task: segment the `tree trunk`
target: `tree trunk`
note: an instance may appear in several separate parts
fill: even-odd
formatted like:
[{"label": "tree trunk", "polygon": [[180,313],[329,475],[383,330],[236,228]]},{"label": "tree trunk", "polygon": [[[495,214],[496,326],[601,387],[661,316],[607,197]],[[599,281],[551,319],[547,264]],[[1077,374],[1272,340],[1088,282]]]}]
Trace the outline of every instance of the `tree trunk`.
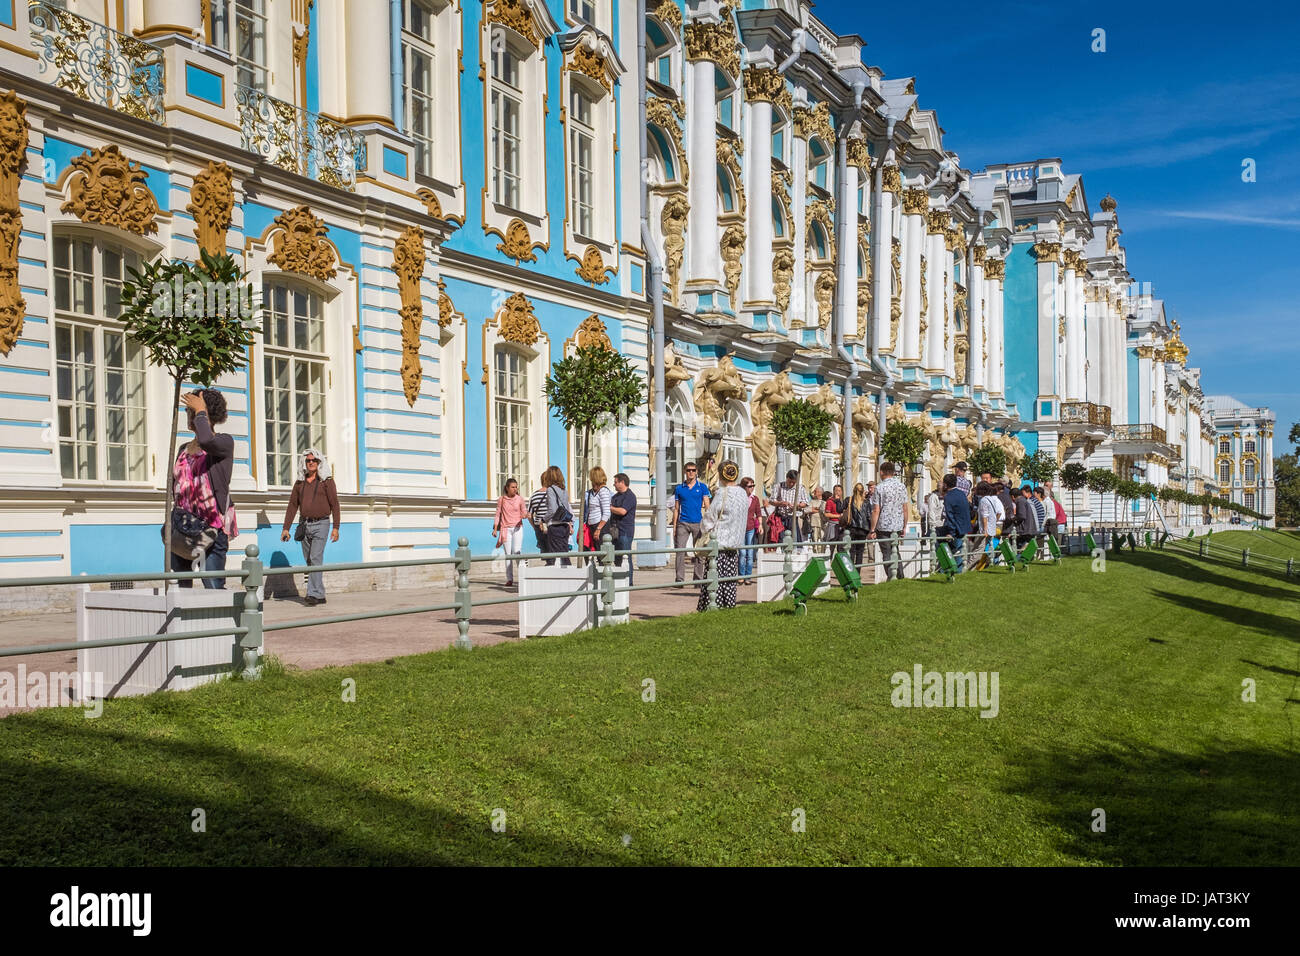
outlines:
[{"label": "tree trunk", "polygon": [[[172,405],[171,430],[169,454],[165,464],[167,476],[166,483],[166,497],[163,530],[164,542],[164,574],[171,571],[172,524],[171,517],[174,506],[174,465],[176,457],[179,400],[182,387],[182,377],[177,377],[174,384],[174,393]],[[164,594],[170,588],[170,580],[164,579]]]}]

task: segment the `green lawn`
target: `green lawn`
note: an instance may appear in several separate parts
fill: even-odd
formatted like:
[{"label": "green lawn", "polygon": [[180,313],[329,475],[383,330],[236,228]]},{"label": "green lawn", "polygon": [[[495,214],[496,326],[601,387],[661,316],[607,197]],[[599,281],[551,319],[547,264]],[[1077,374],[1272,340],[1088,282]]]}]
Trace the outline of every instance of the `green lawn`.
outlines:
[{"label": "green lawn", "polygon": [[[805,619],[770,604],[460,653],[448,652],[108,703],[103,718],[55,709],[0,720],[0,864],[417,864],[440,863],[841,864],[1300,864],[1300,764],[1296,751],[1300,666],[1299,587],[1247,570],[1208,565],[1165,553],[1108,554],[1104,574],[1084,557],[1010,576],[1000,571],[969,575],[953,583],[905,582],[866,590],[856,606],[837,596],[814,601]],[[985,720],[976,709],[893,708],[891,673],[926,669],[999,672],[999,715]],[[356,679],[356,702],[341,701],[341,682]],[[1257,703],[1241,701],[1244,678],[1255,680]],[[1094,807],[1106,811],[1106,832],[1091,831]],[[206,833],[191,830],[193,809],[206,811]],[[505,810],[505,833],[492,832],[490,813]],[[791,831],[795,808],[805,811],[807,832]],[[657,701],[641,700],[645,678],[656,681]]]},{"label": "green lawn", "polygon": [[1260,529],[1256,530],[1238,530],[1217,532],[1210,536],[1213,542],[1237,549],[1250,549],[1252,554],[1256,553],[1284,559],[1293,557],[1300,563],[1300,532],[1272,529]]}]

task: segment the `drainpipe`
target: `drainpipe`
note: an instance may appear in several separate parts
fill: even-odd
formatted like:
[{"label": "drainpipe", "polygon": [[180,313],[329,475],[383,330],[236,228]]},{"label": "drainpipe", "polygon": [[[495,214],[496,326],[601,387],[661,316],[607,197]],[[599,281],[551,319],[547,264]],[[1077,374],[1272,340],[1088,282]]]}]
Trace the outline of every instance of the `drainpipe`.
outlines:
[{"label": "drainpipe", "polygon": [[845,185],[847,178],[847,134],[853,119],[860,115],[865,83],[854,83],[855,107],[853,117],[841,122],[837,137],[837,189],[839,196],[836,206],[837,231],[840,237],[840,277],[836,284],[832,329],[834,353],[849,366],[844,379],[843,420],[841,434],[842,459],[845,483],[851,471],[852,383],[860,371],[859,365],[843,344],[844,332],[841,320],[848,283],[846,279],[853,274],[849,253],[852,246],[849,211],[851,203],[853,219],[857,216],[856,196],[851,197],[846,194]]},{"label": "drainpipe", "polygon": [[392,102],[392,117],[395,128],[400,132],[405,132],[404,124],[402,46],[401,39],[403,21],[401,0],[390,0],[390,78]]},{"label": "drainpipe", "polygon": [[[873,180],[873,201],[872,224],[873,245],[877,242],[891,242],[891,236],[883,230],[889,225],[883,222],[884,212],[882,195],[883,179],[883,168],[894,158],[893,139],[897,118],[888,115],[885,136],[879,151],[881,157],[875,165]],[[880,359],[878,335],[872,334],[870,353],[870,365],[884,376],[878,395],[878,440],[883,438],[886,426],[886,413],[889,389],[893,386],[895,380],[890,368]],[[889,301],[886,270],[875,269],[873,273],[873,313],[880,302]]]},{"label": "drainpipe", "polygon": [[650,429],[655,458],[654,481],[658,499],[653,514],[653,535],[657,547],[667,540],[666,463],[667,450],[665,436],[666,404],[664,366],[665,343],[663,289],[663,260],[652,233],[649,217],[648,154],[645,0],[637,0],[637,36],[640,197],[641,226],[640,235],[648,266],[646,291],[651,303],[653,318],[653,339],[652,348],[654,399]]}]

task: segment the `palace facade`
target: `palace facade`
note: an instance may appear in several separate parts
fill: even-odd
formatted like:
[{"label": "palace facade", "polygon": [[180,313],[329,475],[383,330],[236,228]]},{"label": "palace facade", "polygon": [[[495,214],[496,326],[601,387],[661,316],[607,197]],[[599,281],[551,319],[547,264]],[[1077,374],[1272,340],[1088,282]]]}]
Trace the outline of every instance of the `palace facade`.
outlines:
[{"label": "palace facade", "polygon": [[[508,476],[529,493],[546,465],[559,463],[576,487],[581,448],[547,408],[541,385],[554,361],[581,344],[600,343],[627,355],[647,377],[647,413],[663,402],[662,430],[644,412],[598,436],[591,454],[610,473],[626,471],[642,503],[639,538],[651,536],[661,490],[678,480],[684,461],[734,458],[765,487],[795,463],[810,487],[873,477],[878,436],[893,419],[920,424],[929,440],[920,491],[986,440],[999,441],[1013,458],[1047,447],[1064,460],[1119,467],[1158,483],[1214,487],[1213,426],[1176,324],[1128,270],[1114,199],[1090,205],[1081,176],[1055,158],[966,170],[912,77],[891,78],[863,61],[863,39],[830,32],[805,1],[652,0],[643,24],[627,0],[51,0],[0,4],[0,193],[5,227],[0,268],[0,563],[15,576],[148,570],[156,564],[171,415],[169,381],[122,332],[116,299],[127,267],[158,256],[194,259],[202,249],[236,255],[263,296],[263,322],[245,369],[220,380],[237,449],[233,493],[242,526],[231,553],[256,540],[269,564],[297,563],[296,546],[279,543],[282,514],[304,448],[324,449],[342,498],[343,529],[331,561],[369,561],[446,554],[460,535],[489,550],[492,506]],[[772,411],[798,396],[835,413],[831,447],[797,464],[774,444]],[[663,349],[655,348],[653,293],[662,289]],[[638,63],[645,49],[644,125]]]}]

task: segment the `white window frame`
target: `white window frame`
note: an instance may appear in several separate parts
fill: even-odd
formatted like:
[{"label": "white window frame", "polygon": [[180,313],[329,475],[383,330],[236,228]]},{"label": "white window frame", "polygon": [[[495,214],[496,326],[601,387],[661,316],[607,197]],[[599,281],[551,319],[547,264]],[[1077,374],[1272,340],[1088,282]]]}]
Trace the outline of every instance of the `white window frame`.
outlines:
[{"label": "white window frame", "polygon": [[[270,22],[267,10],[268,0],[227,0],[228,11],[227,15],[231,21],[228,50],[236,61],[235,78],[237,84],[266,92],[270,89],[269,49],[270,45],[269,28]],[[254,48],[249,57],[242,56],[239,47],[240,24],[245,22],[260,27],[260,61],[257,47],[258,37],[255,31],[253,35]]]},{"label": "white window frame", "polygon": [[[330,457],[328,396],[332,388],[332,365],[326,342],[327,314],[325,298],[314,288],[286,277],[277,277],[263,283],[262,329],[260,336],[260,385],[262,404],[262,447],[251,451],[261,457],[268,488],[291,487],[298,476],[297,460],[308,447],[315,447]],[[275,420],[277,424],[288,429],[288,448],[284,449],[272,426],[272,363],[281,363],[288,371],[289,421]],[[301,439],[299,433],[304,426],[296,414],[299,394],[296,371],[302,366],[319,371],[319,390],[308,390],[308,396],[315,396],[319,417],[315,422],[309,417],[305,424],[310,433]],[[316,342],[310,342],[313,320],[307,311],[307,331],[309,340],[305,346],[300,343],[294,327],[295,301],[316,307]],[[285,292],[287,342],[276,341],[276,336],[269,335],[280,311],[275,307],[274,294],[280,290]],[[287,460],[287,472],[276,469]]]},{"label": "white window frame", "polygon": [[[126,281],[126,270],[129,265],[140,266],[148,257],[137,248],[99,233],[58,228],[51,237],[50,293],[52,306],[51,365],[54,378],[54,433],[57,438],[58,467],[64,483],[109,483],[115,486],[150,484],[153,468],[149,456],[149,395],[150,371],[142,349],[137,348],[129,371],[137,375],[136,401],[111,406],[107,402],[109,370],[107,363],[107,336],[121,337],[124,355],[130,346],[120,321],[106,315],[106,287]],[[81,312],[59,307],[59,275],[66,271],[55,264],[64,243],[90,243],[90,273],[81,273],[90,279],[89,311]],[[59,359],[59,338],[62,331],[90,336],[90,401],[78,401],[75,383],[71,399],[60,398],[60,381],[65,363]],[[108,428],[109,408],[120,408],[124,414],[135,417],[139,431],[136,441],[110,442]],[[123,446],[128,459],[134,447],[140,455],[138,473],[131,475],[128,463],[125,477],[113,478],[109,472],[110,449]],[[71,423],[79,419],[78,410],[93,409],[94,421],[93,434],[80,441],[74,426],[72,434],[65,435],[63,425],[65,408]],[[119,255],[119,276],[110,280],[104,273],[104,253],[110,250]],[[94,454],[94,470],[83,473],[77,448],[87,448]],[[63,459],[66,448],[73,448],[73,475],[64,474]],[[86,368],[86,363],[77,362],[75,345],[71,350],[71,375]],[[72,275],[76,274],[72,250],[69,246],[69,297],[72,293]]]},{"label": "white window frame", "polygon": [[571,81],[569,87],[569,109],[567,113],[568,133],[568,151],[570,214],[570,222],[576,238],[591,240],[596,235],[597,171],[597,102],[581,82]]},{"label": "white window frame", "polygon": [[[414,171],[421,175],[433,177],[438,166],[437,159],[438,145],[435,134],[434,101],[447,99],[437,95],[440,91],[439,74],[440,65],[437,50],[440,10],[431,0],[402,0],[402,60],[404,128],[415,142]],[[417,91],[414,82],[417,59],[427,60],[427,85],[423,91]],[[424,12],[428,23],[428,35],[416,32],[412,17],[416,8]],[[416,125],[422,125],[424,130],[417,132]],[[423,116],[423,124],[417,124],[417,119]]]},{"label": "white window frame", "polygon": [[[490,374],[494,385],[491,436],[494,471],[497,477],[496,487],[504,488],[504,482],[510,478],[517,479],[521,488],[531,484],[530,476],[535,469],[530,453],[530,438],[534,425],[530,386],[532,360],[527,351],[514,344],[502,342],[494,346]],[[502,387],[503,380],[508,382],[512,376],[518,376],[523,384],[510,394],[503,394]],[[505,428],[508,440],[513,426],[517,433],[513,441],[507,441],[504,446],[500,440]]]},{"label": "white window frame", "polygon": [[[488,463],[487,485],[490,495],[494,501],[507,477],[515,477],[523,488],[535,487],[541,473],[551,462],[548,445],[550,419],[542,384],[550,367],[550,342],[545,332],[540,333],[535,344],[526,345],[504,339],[499,335],[497,318],[493,317],[484,326],[482,352],[485,378],[487,383],[485,390],[487,434],[484,439]],[[505,348],[518,353],[527,363],[528,396],[530,403],[527,455],[528,474],[501,474],[497,457],[496,439],[498,423],[497,418],[498,386],[495,362],[498,348]]]}]

